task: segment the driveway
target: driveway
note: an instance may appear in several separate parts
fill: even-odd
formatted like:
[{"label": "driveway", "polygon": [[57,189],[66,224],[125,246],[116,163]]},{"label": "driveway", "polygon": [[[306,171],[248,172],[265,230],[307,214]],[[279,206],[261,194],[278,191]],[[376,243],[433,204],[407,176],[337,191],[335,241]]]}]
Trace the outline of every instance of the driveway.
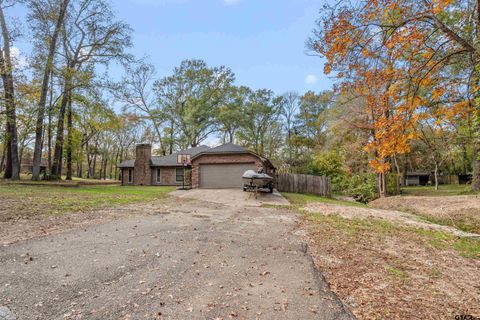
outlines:
[{"label": "driveway", "polygon": [[[20,242],[0,248],[0,319],[227,319],[349,319],[353,318],[328,288],[321,274],[315,268],[299,231],[296,227],[298,217],[287,210],[254,206],[239,202],[221,203],[191,199],[183,193],[167,200],[136,206],[134,216],[57,234]],[[204,200],[211,200],[212,192],[208,190],[192,192]]]},{"label": "driveway", "polygon": [[240,189],[194,189],[187,191],[183,191],[179,190],[172,193],[171,194],[177,197],[187,199],[193,199],[210,202],[228,205],[229,206],[241,206],[250,207],[254,206],[258,207],[264,205],[289,205],[289,202],[276,190],[272,193],[266,193],[260,192],[256,194],[249,192],[244,192]]}]

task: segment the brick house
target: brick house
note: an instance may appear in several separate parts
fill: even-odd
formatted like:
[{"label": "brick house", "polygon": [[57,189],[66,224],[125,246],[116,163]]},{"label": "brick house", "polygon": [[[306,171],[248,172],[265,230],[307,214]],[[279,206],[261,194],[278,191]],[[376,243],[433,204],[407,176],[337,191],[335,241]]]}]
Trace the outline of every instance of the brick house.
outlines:
[{"label": "brick house", "polygon": [[[241,188],[243,185],[241,177],[246,170],[258,170],[262,168],[268,173],[274,172],[274,168],[269,160],[235,144],[228,143],[214,148],[206,146],[201,146],[180,151],[171,155],[157,157],[151,155],[151,145],[141,144],[136,146],[136,159],[125,161],[120,164],[122,185],[153,186],[181,186],[184,180],[191,181],[192,188]],[[179,155],[188,156],[190,160],[189,170],[185,171],[183,166],[178,163]],[[191,176],[185,177],[184,172],[191,173]]]}]

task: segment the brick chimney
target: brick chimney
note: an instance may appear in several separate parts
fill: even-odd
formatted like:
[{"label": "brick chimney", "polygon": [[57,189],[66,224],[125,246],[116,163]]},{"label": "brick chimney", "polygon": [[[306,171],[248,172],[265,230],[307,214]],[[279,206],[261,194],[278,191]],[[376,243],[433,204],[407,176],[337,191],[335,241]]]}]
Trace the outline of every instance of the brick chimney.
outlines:
[{"label": "brick chimney", "polygon": [[138,144],[136,147],[136,157],[134,167],[134,185],[141,186],[150,186],[152,181],[151,182],[152,177],[150,164],[151,162],[151,150],[152,148],[150,144]]}]

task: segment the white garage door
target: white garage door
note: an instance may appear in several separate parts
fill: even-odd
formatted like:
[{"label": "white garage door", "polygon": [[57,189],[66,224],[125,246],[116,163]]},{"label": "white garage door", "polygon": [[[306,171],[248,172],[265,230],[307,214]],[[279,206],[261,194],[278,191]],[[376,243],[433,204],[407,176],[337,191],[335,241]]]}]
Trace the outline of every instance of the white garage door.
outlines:
[{"label": "white garage door", "polygon": [[252,163],[238,164],[218,164],[200,165],[200,188],[210,188],[212,189],[217,188],[219,189],[224,188],[239,188],[243,187],[242,175],[248,170],[255,170],[255,165],[252,161]]}]

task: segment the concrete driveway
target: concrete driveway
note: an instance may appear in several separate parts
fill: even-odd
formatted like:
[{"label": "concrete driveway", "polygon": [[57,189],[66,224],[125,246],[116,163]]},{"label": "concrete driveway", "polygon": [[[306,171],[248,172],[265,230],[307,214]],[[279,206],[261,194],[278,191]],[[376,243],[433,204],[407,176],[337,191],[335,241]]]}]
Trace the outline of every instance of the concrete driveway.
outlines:
[{"label": "concrete driveway", "polygon": [[266,193],[260,192],[256,194],[249,192],[245,192],[241,189],[191,189],[193,190],[183,191],[180,190],[170,193],[174,196],[185,199],[192,199],[228,205],[229,206],[233,206],[258,207],[264,204],[271,205],[289,205],[289,202],[276,190],[272,193]]},{"label": "concrete driveway", "polygon": [[[349,319],[353,318],[328,288],[322,276],[315,268],[296,224],[297,216],[285,210],[252,206],[237,202],[225,204],[186,198],[186,193],[165,201],[136,206],[135,216],[62,233],[24,241],[0,248],[0,319],[248,319]],[[222,192],[198,191],[191,193],[207,200]]]}]

